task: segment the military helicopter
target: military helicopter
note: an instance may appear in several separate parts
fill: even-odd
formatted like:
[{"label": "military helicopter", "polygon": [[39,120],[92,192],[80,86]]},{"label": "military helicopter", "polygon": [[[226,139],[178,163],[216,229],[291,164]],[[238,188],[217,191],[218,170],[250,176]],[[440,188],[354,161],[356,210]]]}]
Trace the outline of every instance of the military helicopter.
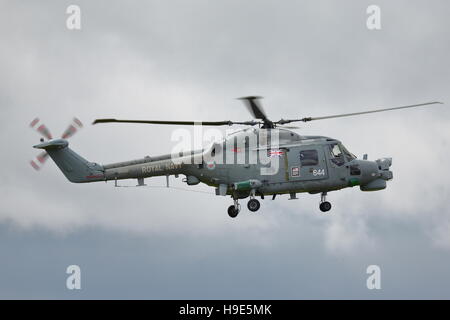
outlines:
[{"label": "military helicopter", "polygon": [[353,116],[432,105],[443,104],[439,102],[432,102],[366,111],[318,117],[307,117],[296,119],[281,119],[275,122],[268,118],[259,101],[261,97],[249,96],[242,98],[254,119],[249,121],[210,121],[206,122],[180,121],[97,119],[92,124],[109,123],[133,123],[137,124],[222,126],[243,125],[248,127],[235,132],[203,149],[186,152],[180,152],[103,165],[88,161],[70,149],[67,139],[51,139],[47,129],[41,126],[39,132],[48,139],[33,147],[46,150],[40,157],[45,159],[49,155],[70,182],[77,183],[85,183],[114,180],[116,184],[118,180],[129,179],[137,179],[138,186],[144,186],[144,178],[160,176],[171,176],[185,175],[184,181],[190,186],[202,183],[215,188],[216,196],[231,196],[234,202],[227,208],[228,215],[233,218],[237,217],[241,209],[239,200],[249,198],[247,205],[249,211],[254,212],[260,210],[260,203],[257,197],[272,196],[273,201],[277,195],[289,194],[290,199],[296,199],[297,193],[321,194],[319,209],[323,212],[328,212],[331,208],[331,203],[326,200],[327,192],[358,186],[363,191],[374,191],[386,189],[386,182],[394,178],[391,170],[392,158],[385,158],[369,161],[366,154],[358,160],[339,140],[323,136],[312,136],[300,135],[286,127],[287,124]]}]

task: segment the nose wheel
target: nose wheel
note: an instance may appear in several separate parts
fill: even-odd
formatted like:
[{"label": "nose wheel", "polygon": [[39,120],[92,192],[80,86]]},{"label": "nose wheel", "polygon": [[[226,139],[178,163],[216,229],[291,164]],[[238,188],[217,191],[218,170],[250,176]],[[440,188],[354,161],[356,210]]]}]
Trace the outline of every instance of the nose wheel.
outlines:
[{"label": "nose wheel", "polygon": [[327,192],[323,192],[321,195],[321,202],[319,206],[319,209],[323,212],[328,212],[331,208],[332,206],[330,202],[326,201],[326,198]]},{"label": "nose wheel", "polygon": [[322,212],[326,212],[330,210],[332,206],[330,202],[326,201],[321,203],[320,203],[319,207]]}]

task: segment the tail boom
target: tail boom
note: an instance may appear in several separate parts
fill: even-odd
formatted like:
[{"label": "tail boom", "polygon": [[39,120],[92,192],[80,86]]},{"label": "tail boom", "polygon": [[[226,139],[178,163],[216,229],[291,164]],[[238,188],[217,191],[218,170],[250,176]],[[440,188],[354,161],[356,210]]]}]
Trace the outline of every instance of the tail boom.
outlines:
[{"label": "tail boom", "polygon": [[[138,179],[156,176],[163,176],[180,174],[184,172],[185,164],[179,162],[175,163],[170,154],[151,158],[147,157],[143,159],[105,165],[101,165],[88,161],[69,148],[69,143],[64,139],[53,139],[34,146],[34,148],[42,149],[46,150],[49,155],[70,182],[77,183],[84,183],[113,180],[134,179]],[[195,155],[191,155],[185,157],[190,159]],[[195,156],[201,155],[201,153],[197,153]]]},{"label": "tail boom", "polygon": [[34,148],[42,149],[46,150],[48,154],[67,178],[70,181],[74,183],[84,183],[88,182],[101,181],[105,180],[104,170],[103,166],[88,161],[76,153],[68,147],[68,141],[64,139],[53,139],[34,146]]}]

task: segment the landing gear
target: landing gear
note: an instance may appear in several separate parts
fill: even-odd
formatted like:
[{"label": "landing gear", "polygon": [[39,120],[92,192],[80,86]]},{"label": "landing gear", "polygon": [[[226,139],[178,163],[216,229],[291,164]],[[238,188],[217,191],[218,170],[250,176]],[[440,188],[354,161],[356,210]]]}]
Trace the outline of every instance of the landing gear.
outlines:
[{"label": "landing gear", "polygon": [[332,206],[330,202],[326,201],[326,198],[327,192],[322,192],[321,197],[321,202],[319,206],[319,209],[323,212],[328,212],[331,208]]},{"label": "landing gear", "polygon": [[240,211],[240,204],[239,204],[237,199],[234,199],[234,205],[229,206],[228,209],[228,215],[232,218],[236,218]]},{"label": "landing gear", "polygon": [[258,211],[260,207],[260,203],[257,199],[253,198],[248,201],[247,206],[250,211],[254,212]]},{"label": "landing gear", "polygon": [[321,203],[320,203],[319,207],[322,212],[326,212],[330,210],[332,206],[330,202],[326,201]]},{"label": "landing gear", "polygon": [[248,197],[250,198],[247,204],[247,207],[249,211],[254,212],[258,211],[260,208],[260,201],[256,199],[256,195],[258,194],[263,200],[264,198],[264,194],[259,192],[254,189],[253,188],[250,192],[250,193],[234,191],[231,196],[234,202],[234,205],[229,206],[227,211],[229,216],[232,218],[236,218],[239,213],[241,208],[239,202],[238,204],[239,199],[243,199]]},{"label": "landing gear", "polygon": [[228,215],[232,218],[236,218],[239,213],[240,210],[238,208],[237,211],[234,205],[232,205],[228,207]]}]

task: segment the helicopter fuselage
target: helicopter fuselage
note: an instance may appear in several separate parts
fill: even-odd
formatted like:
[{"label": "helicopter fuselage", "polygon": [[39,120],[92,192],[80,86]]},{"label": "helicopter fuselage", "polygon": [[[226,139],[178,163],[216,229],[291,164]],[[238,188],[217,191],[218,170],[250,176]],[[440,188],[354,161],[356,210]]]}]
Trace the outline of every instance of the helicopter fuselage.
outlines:
[{"label": "helicopter fuselage", "polygon": [[[348,187],[360,186],[361,190],[368,191],[380,190],[386,188],[386,181],[392,178],[392,173],[389,169],[391,159],[380,159],[376,161],[360,160],[350,153],[338,140],[321,136],[301,136],[289,130],[273,129],[268,130],[252,128],[240,131],[227,137],[224,141],[213,144],[210,148],[176,155],[172,154],[100,166],[100,172],[85,175],[91,179],[83,179],[77,182],[87,182],[129,179],[142,179],[155,176],[186,175],[185,181],[189,186],[202,183],[215,187],[217,195],[229,195],[240,198],[256,195],[292,194],[304,192],[315,193],[337,190]],[[244,143],[239,148],[239,141],[248,136],[249,130],[258,133],[263,130],[271,132],[278,130],[278,140],[276,144],[271,142],[264,144],[257,142],[256,147]],[[263,165],[260,160],[261,153],[271,161]],[[214,153],[214,162],[206,160],[208,154]],[[244,182],[254,182],[254,187]],[[381,162],[385,163],[382,170],[380,166]]]},{"label": "helicopter fuselage", "polygon": [[156,176],[186,175],[183,181],[190,185],[202,183],[215,187],[217,196],[232,196],[235,202],[229,209],[229,215],[234,218],[239,210],[238,200],[250,197],[248,208],[252,211],[258,211],[260,204],[254,197],[269,195],[290,194],[291,199],[295,199],[297,193],[307,192],[313,194],[322,193],[320,210],[329,211],[332,205],[326,201],[327,192],[355,186],[359,186],[362,191],[374,191],[386,188],[386,181],[392,179],[392,173],[389,169],[393,161],[389,157],[372,161],[358,159],[345,148],[339,140],[321,136],[301,136],[289,130],[274,128],[267,129],[259,128],[249,128],[232,134],[222,141],[216,142],[209,147],[202,150],[144,158],[136,160],[103,165],[87,161],[69,148],[66,139],[52,139],[34,147],[45,149],[67,178],[73,183],[84,183],[114,180],[132,179],[137,179],[139,185],[144,185],[144,179]]}]

